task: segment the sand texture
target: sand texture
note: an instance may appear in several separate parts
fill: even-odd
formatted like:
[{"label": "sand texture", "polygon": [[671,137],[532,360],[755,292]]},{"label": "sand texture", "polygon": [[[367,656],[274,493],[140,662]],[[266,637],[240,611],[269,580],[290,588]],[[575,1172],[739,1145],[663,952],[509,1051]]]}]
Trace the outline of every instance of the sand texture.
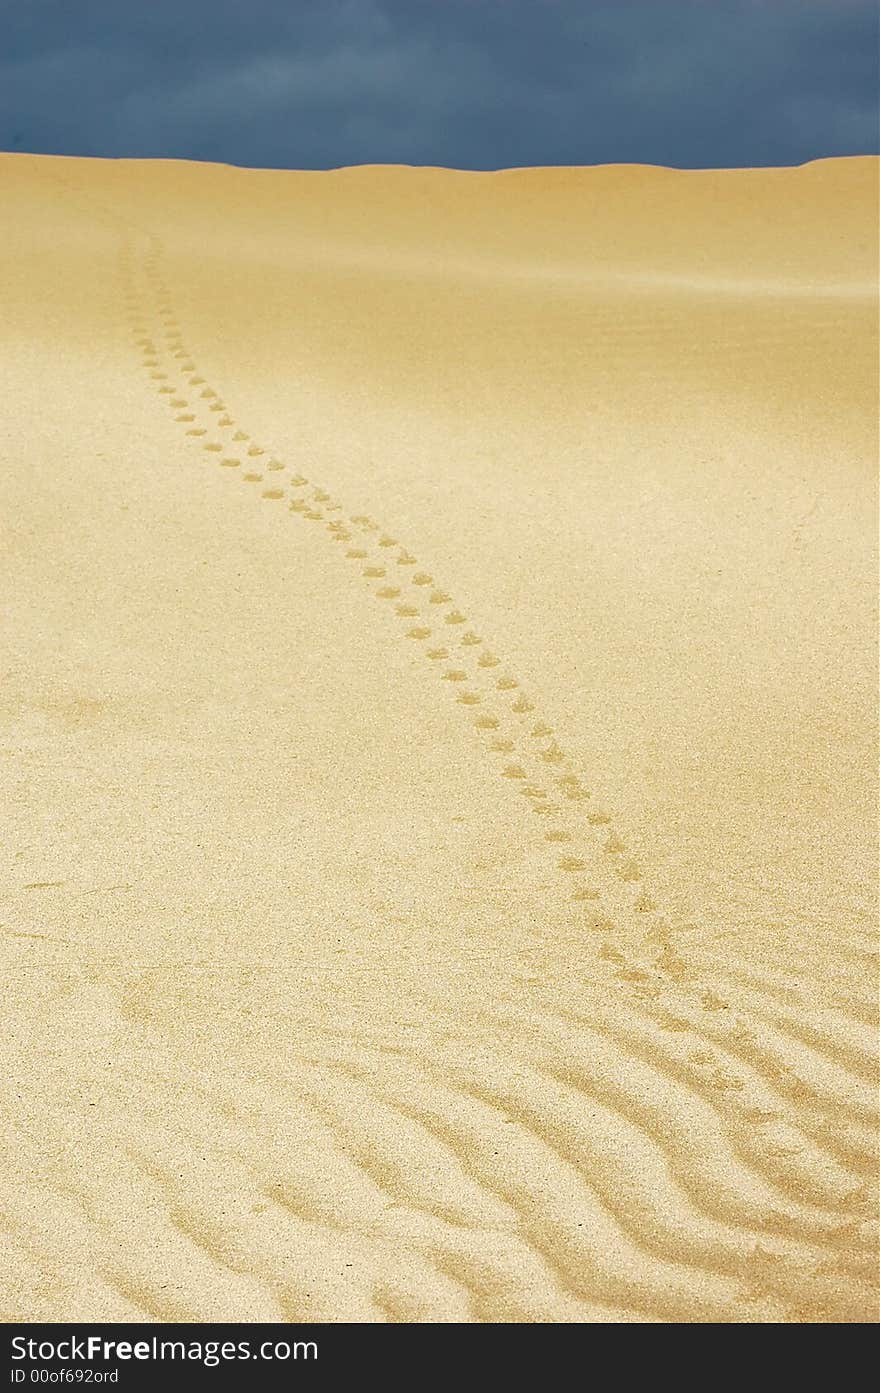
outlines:
[{"label": "sand texture", "polygon": [[0,157],[0,456],[2,460],[3,1029],[0,1307],[6,1320],[274,1320],[438,1322],[865,1322],[877,1319],[877,1029],[875,783],[876,160],[843,159],[783,170],[684,173],[637,166],[474,173],[380,167],[305,174],[192,164]]}]

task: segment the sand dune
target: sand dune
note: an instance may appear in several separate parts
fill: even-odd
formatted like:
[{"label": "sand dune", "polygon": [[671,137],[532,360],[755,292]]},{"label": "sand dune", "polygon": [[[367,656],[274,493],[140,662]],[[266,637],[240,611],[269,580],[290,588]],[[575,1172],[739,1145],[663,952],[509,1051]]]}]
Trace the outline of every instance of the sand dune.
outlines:
[{"label": "sand dune", "polygon": [[300,175],[159,162],[112,162],[0,158],[4,630],[4,1035],[0,1286],[4,1319],[647,1322],[863,1322],[877,1319],[877,1041],[874,601],[877,161],[853,158],[782,170],[687,173],[636,167],[478,174],[385,167]]}]

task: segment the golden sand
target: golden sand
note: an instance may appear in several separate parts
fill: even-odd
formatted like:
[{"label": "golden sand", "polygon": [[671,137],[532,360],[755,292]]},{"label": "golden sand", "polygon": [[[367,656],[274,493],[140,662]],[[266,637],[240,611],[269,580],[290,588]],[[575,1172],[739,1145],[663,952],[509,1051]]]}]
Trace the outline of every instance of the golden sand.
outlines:
[{"label": "golden sand", "polygon": [[0,158],[5,849],[3,872],[4,1025],[0,1301],[6,1320],[864,1322],[877,1318],[873,562],[876,461],[876,160],[844,159],[779,171],[681,172],[636,167],[471,173],[390,167],[293,174],[160,162],[104,161]]}]

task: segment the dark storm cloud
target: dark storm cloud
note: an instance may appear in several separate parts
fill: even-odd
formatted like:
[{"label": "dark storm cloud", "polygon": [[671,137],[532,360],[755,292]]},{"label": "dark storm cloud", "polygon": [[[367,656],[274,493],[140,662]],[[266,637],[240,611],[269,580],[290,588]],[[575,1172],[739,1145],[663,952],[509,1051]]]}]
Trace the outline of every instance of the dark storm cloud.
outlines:
[{"label": "dark storm cloud", "polygon": [[823,156],[877,151],[877,35],[874,0],[512,0],[49,0],[0,0],[0,148],[67,154],[195,158],[250,165],[315,168],[365,162],[400,162],[468,167],[632,161],[693,167],[796,163]]}]

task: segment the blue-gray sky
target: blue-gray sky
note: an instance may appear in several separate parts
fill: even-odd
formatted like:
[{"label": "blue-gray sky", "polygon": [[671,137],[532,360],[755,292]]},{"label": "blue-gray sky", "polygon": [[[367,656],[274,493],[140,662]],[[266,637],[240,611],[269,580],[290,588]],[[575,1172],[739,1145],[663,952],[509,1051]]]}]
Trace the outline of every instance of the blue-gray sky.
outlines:
[{"label": "blue-gray sky", "polygon": [[878,152],[878,44],[875,0],[0,0],[0,148],[42,153],[199,159],[262,167],[319,168],[361,163],[404,162],[480,169],[528,165],[640,162],[689,167],[795,164],[825,156]]}]

